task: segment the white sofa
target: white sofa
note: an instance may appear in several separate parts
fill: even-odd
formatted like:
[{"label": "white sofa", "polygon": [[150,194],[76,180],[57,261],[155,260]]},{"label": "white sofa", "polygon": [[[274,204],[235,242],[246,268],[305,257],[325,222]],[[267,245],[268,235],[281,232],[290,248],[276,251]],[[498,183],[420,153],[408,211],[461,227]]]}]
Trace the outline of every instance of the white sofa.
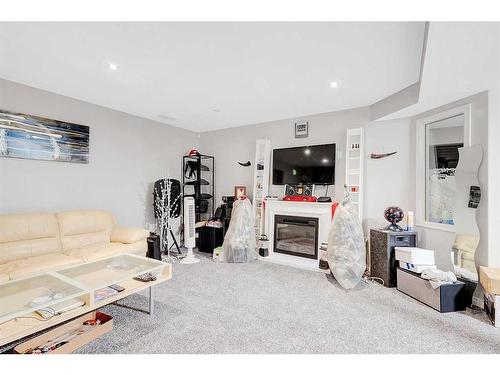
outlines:
[{"label": "white sofa", "polygon": [[0,216],[0,283],[65,267],[69,265],[83,263],[121,253],[146,254],[148,231],[140,228],[129,228],[117,227],[114,216],[108,212],[99,210],[81,210],[55,213],[6,214]]}]

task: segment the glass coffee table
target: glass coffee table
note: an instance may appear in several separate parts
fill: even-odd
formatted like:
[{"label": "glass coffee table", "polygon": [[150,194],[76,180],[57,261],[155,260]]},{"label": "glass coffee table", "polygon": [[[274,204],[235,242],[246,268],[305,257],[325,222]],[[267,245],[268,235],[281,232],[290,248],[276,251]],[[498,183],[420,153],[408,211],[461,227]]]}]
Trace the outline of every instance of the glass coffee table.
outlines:
[{"label": "glass coffee table", "polygon": [[[171,264],[131,254],[122,254],[57,270],[19,280],[15,280],[0,284],[0,346],[55,325],[147,289],[149,290],[149,305],[148,312],[152,315],[154,306],[152,287],[171,278],[172,274]],[[123,290],[102,298],[101,290],[115,284],[121,286]],[[133,278],[150,272],[157,280],[146,282],[137,280]],[[51,312],[58,312],[47,320],[41,319],[40,312]]]}]

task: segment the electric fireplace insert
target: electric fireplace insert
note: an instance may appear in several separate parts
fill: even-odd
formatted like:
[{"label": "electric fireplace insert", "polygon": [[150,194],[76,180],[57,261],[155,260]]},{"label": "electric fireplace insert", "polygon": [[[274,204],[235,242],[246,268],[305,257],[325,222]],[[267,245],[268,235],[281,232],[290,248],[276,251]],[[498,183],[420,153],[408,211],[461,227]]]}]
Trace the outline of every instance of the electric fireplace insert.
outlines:
[{"label": "electric fireplace insert", "polygon": [[318,253],[318,218],[280,215],[275,215],[274,219],[274,252],[297,256],[306,258],[317,259]]}]

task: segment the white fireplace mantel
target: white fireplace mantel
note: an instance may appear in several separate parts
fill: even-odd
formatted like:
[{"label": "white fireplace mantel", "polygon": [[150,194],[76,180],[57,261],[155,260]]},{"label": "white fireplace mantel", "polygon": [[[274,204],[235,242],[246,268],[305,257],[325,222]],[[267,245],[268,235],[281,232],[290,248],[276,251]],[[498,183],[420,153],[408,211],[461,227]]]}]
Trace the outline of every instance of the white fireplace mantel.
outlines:
[{"label": "white fireplace mantel", "polygon": [[259,257],[260,260],[301,268],[323,272],[318,267],[320,254],[319,247],[318,250],[318,259],[309,259],[287,254],[277,253],[273,252],[274,242],[274,221],[275,215],[283,215],[305,217],[318,218],[318,248],[322,243],[327,243],[329,230],[331,223],[332,203],[306,202],[299,202],[275,200],[265,200],[265,233],[269,240],[269,257]]}]

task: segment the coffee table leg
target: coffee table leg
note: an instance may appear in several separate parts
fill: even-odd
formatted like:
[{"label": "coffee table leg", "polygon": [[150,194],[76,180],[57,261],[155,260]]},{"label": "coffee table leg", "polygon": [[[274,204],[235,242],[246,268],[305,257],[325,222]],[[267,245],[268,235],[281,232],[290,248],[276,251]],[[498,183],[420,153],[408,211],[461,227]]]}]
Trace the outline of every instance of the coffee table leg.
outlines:
[{"label": "coffee table leg", "polygon": [[154,310],[154,300],[153,287],[151,287],[153,286],[149,287],[149,308],[148,312],[151,316],[153,314]]}]

